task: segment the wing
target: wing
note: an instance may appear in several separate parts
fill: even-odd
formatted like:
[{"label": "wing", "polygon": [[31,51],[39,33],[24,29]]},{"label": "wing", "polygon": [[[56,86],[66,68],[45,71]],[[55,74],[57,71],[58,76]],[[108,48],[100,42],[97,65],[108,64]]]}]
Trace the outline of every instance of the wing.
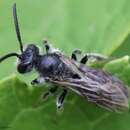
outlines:
[{"label": "wing", "polygon": [[114,76],[107,73],[101,70],[92,69],[84,67],[84,69],[82,66],[81,70],[84,74],[85,72],[85,79],[83,79],[87,81],[83,82],[82,80],[81,86],[84,86],[83,89],[78,89],[81,94],[90,101],[95,103],[99,106],[103,107],[111,111],[121,112],[122,111],[128,110],[129,106],[129,101],[128,103],[129,95],[129,91],[128,87],[124,85],[122,81],[119,80],[119,79]]},{"label": "wing", "polygon": [[120,112],[128,110],[129,106],[128,100],[129,96],[129,94],[128,87],[123,84],[124,83],[114,76],[101,70],[89,68],[85,66],[78,67],[69,60],[65,58],[64,59],[62,58],[65,63],[75,72],[78,74],[79,74],[80,78],[75,79],[71,77],[61,80],[53,81],[53,83],[56,83],[65,86],[67,86],[81,96],[85,98],[89,101],[98,105],[99,106],[111,111]]}]

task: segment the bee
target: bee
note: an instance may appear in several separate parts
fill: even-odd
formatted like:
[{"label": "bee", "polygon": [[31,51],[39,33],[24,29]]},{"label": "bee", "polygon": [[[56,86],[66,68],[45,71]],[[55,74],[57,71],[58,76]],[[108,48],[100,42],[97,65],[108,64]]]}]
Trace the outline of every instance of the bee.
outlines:
[{"label": "bee", "polygon": [[78,54],[81,54],[80,50],[74,50],[72,53],[71,58],[70,58],[66,56],[61,52],[57,49],[53,48],[45,39],[44,43],[46,54],[40,54],[39,48],[34,44],[28,44],[26,48],[24,50],[23,45],[23,43],[21,37],[19,25],[17,16],[16,3],[14,3],[13,8],[13,14],[14,22],[17,38],[19,42],[21,54],[15,53],[10,53],[0,58],[0,62],[1,62],[10,57],[14,57],[14,56],[18,59],[17,70],[20,74],[24,74],[30,72],[34,69],[37,71],[39,76],[31,82],[32,85],[37,86],[40,84],[50,83],[53,84],[46,93],[44,93],[42,97],[44,98],[50,95],[55,93],[59,87],[57,86],[60,86],[62,90],[60,94],[58,96],[56,101],[56,105],[58,109],[62,108],[64,103],[64,101],[69,89],[73,91],[90,102],[96,104],[96,105],[106,109],[107,110],[117,112],[123,112],[123,111],[128,109],[129,107],[128,98],[129,100],[129,95],[128,86],[123,83],[124,82],[120,80],[116,77],[106,72],[101,69],[95,69],[87,66],[86,64],[89,59],[94,58],[97,60],[102,60],[107,58],[100,55],[92,54],[87,54],[83,56],[79,61],[78,58]]}]

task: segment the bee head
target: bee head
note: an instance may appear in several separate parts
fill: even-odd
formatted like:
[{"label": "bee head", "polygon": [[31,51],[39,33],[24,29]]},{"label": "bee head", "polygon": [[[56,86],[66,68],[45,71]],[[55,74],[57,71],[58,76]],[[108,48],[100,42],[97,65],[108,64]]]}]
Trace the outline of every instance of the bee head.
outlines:
[{"label": "bee head", "polygon": [[19,73],[25,73],[29,72],[33,69],[35,62],[36,61],[38,56],[39,56],[39,48],[37,47],[33,44],[29,44],[25,50],[24,50],[20,56],[19,60],[18,61],[17,69]]},{"label": "bee head", "polygon": [[34,63],[36,59],[39,54],[39,50],[38,47],[37,47],[33,44],[29,44],[25,50],[24,51],[23,46],[22,42],[23,44],[21,37],[19,25],[17,16],[16,3],[13,6],[13,14],[15,29],[16,33],[20,48],[21,54],[15,53],[15,52],[4,55],[6,56],[0,57],[0,62],[1,62],[6,59],[10,57],[14,57],[13,56],[17,57],[19,62],[18,61],[17,69],[19,73],[25,73],[29,72],[33,69]]}]

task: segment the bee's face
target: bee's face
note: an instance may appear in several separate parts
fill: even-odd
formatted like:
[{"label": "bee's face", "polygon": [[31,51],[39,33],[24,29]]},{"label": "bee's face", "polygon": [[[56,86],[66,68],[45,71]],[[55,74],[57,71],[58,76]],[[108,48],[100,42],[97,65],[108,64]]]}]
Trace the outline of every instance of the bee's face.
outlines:
[{"label": "bee's face", "polygon": [[39,50],[35,45],[29,44],[31,45],[28,45],[24,52],[21,54],[18,64],[17,69],[19,73],[26,73],[32,71],[34,65],[35,59],[36,61],[38,54],[39,56]]}]

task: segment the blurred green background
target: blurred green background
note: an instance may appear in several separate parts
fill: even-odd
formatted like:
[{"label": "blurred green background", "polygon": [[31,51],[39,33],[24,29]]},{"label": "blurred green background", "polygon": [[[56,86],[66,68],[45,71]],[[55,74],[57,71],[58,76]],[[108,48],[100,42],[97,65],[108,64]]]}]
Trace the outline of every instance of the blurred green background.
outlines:
[{"label": "blurred green background", "polygon": [[[57,48],[60,48],[67,55],[71,55],[72,50],[76,48],[83,50],[83,52],[96,52],[110,56],[119,57],[126,55],[130,55],[130,1],[128,0],[53,0],[38,0],[34,1],[30,0],[0,0],[0,56],[1,56],[10,52],[19,52],[19,47],[14,28],[12,13],[12,6],[14,2],[16,2],[22,37],[24,44],[33,43],[42,47],[42,40],[46,38]],[[0,127],[1,130],[50,130],[54,129],[65,130],[85,130],[83,129],[92,130],[108,130],[129,130],[130,112],[120,115],[106,112],[105,110],[101,109],[87,103],[76,95],[70,95],[66,103],[64,112],[60,117],[56,117],[55,102],[53,99],[39,108],[33,109],[32,104],[39,96],[42,88],[33,91],[28,90],[26,85],[20,81],[12,78],[0,84],[0,126],[9,125],[11,124],[11,128]],[[129,59],[124,58],[113,64],[114,63],[106,65],[106,68],[120,77],[130,85],[129,73],[130,71]],[[11,58],[0,64],[0,80],[16,72],[16,58]],[[29,74],[24,76],[17,74],[24,82],[28,82],[36,75],[35,74]]]},{"label": "blurred green background", "polygon": [[[42,48],[42,41],[45,37],[51,42],[52,42],[55,47],[59,48],[63,51],[68,55],[70,55],[73,49],[78,48],[86,52],[97,52],[108,55],[113,54],[114,50],[118,48],[128,36],[130,28],[130,15],[129,0],[97,0],[99,1],[93,0],[54,0],[56,1],[48,0],[39,0],[35,1],[27,0],[0,0],[0,56],[1,56],[9,52],[19,52],[19,47],[14,29],[13,19],[12,14],[12,6],[15,1],[17,4],[18,15],[21,29],[22,38],[24,43],[26,44],[31,42],[40,45]],[[0,64],[0,79],[11,74],[12,73],[16,72],[15,58],[13,58],[5,61],[5,62]]]}]

